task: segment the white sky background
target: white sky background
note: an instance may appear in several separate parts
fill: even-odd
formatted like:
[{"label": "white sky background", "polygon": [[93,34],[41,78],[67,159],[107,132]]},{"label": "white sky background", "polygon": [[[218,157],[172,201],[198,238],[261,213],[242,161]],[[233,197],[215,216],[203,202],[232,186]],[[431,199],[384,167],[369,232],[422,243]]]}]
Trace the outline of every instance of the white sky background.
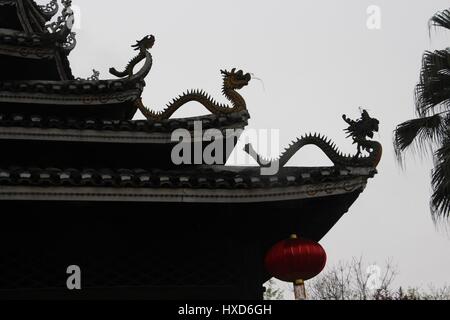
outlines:
[{"label": "white sky background", "polygon": [[[330,265],[363,255],[368,262],[377,262],[381,265],[389,258],[393,258],[399,269],[397,285],[426,287],[430,283],[440,286],[450,282],[450,236],[436,230],[429,213],[431,160],[415,161],[411,156],[404,171],[396,164],[392,144],[392,132],[397,124],[414,116],[413,89],[418,80],[422,53],[429,49],[442,49],[450,44],[450,32],[438,31],[430,41],[427,25],[428,20],[436,11],[449,7],[449,1],[367,0],[227,0],[101,1],[73,0],[80,9],[79,22],[81,27],[77,32],[78,46],[70,57],[75,76],[89,77],[93,67],[101,72],[101,78],[109,78],[108,69],[113,66],[121,70],[135,54],[129,46],[146,34],[155,34],[157,41],[153,49],[154,65],[148,78],[144,98],[145,105],[158,109],[186,89],[203,88],[222,102],[220,69],[238,67],[264,80],[265,90],[259,81],[254,80],[242,92],[252,116],[248,129],[280,129],[281,145],[286,146],[292,138],[311,131],[325,133],[347,152],[356,151],[342,131],[345,125],[340,116],[345,113],[355,119],[359,116],[358,106],[363,106],[381,121],[381,132],[376,138],[384,144],[385,152],[377,177],[370,181],[366,190],[343,218],[321,242],[327,251]],[[291,164],[300,165],[320,165],[329,163],[320,151],[313,147],[304,149]],[[380,5],[382,16],[382,30],[368,30],[366,8],[371,5]],[[203,109],[194,104],[178,116],[204,114]]]}]

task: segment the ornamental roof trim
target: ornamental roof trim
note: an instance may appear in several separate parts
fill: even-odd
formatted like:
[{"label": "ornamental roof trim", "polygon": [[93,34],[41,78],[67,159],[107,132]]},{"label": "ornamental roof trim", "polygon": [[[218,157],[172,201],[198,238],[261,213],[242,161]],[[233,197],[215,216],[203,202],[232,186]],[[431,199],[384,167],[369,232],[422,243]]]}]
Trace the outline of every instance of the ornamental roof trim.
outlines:
[{"label": "ornamental roof trim", "polygon": [[340,169],[332,168],[285,168],[276,176],[260,176],[258,168],[234,168],[235,172],[225,169],[221,171],[203,170],[170,172],[137,170],[116,170],[36,169],[26,168],[0,169],[0,200],[54,200],[101,201],[178,202],[230,203],[283,201],[326,197],[363,191],[367,184],[367,180],[376,174],[376,169],[357,169],[354,173],[352,168]]},{"label": "ornamental roof trim", "polygon": [[59,9],[59,4],[57,0],[51,0],[51,1],[44,5],[37,5],[37,4],[34,0],[33,2],[40,10],[42,14],[46,19],[47,21],[51,20],[51,18],[57,14]]},{"label": "ornamental roof trim", "polygon": [[19,114],[7,116],[0,114],[0,139],[18,139],[47,140],[70,141],[81,138],[86,141],[97,142],[104,142],[117,141],[133,143],[170,143],[173,130],[183,128],[193,132],[195,122],[201,121],[203,130],[216,128],[227,129],[242,129],[247,126],[250,116],[246,110],[242,112],[225,115],[209,115],[189,118],[171,119],[158,122],[154,122],[146,120],[104,120],[86,119],[82,120],[76,119],[63,119],[54,117],[28,116],[24,116]]},{"label": "ornamental roof trim", "polygon": [[137,100],[141,94],[145,84],[142,79],[131,79],[103,80],[77,80],[55,81],[16,81],[0,82],[0,102],[17,102],[59,104],[71,104],[76,101],[86,105],[98,103],[99,104],[107,104],[112,102],[109,100],[128,100],[128,96],[134,96],[134,100]]}]

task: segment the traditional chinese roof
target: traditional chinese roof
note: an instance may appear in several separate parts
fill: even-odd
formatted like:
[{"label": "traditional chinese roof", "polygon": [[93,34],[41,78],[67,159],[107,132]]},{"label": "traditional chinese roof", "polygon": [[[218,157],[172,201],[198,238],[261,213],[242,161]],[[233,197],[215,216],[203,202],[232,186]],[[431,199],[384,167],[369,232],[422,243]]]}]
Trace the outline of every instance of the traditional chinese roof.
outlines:
[{"label": "traditional chinese roof", "polygon": [[[88,79],[73,79],[67,57],[74,42],[70,41],[71,32],[67,22],[71,19],[70,1],[63,0],[63,14],[53,24],[44,24],[55,12],[56,1],[52,1],[48,7],[40,7],[30,0],[1,1],[0,10],[15,8],[21,28],[0,29],[0,60],[6,71],[0,75],[0,149],[3,155],[0,159],[0,200],[15,201],[137,202],[141,203],[246,204],[276,203],[306,205],[313,199],[331,199],[344,204],[330,221],[334,223],[364,189],[368,180],[375,175],[382,149],[378,142],[369,140],[378,129],[378,122],[365,112],[360,120],[354,121],[344,117],[349,126],[348,133],[358,147],[358,153],[353,156],[343,155],[329,139],[319,135],[306,135],[293,142],[277,160],[265,160],[248,144],[245,149],[258,163],[259,167],[246,167],[208,166],[204,163],[176,166],[171,159],[171,150],[178,142],[171,139],[172,132],[177,129],[186,129],[191,133],[199,121],[204,129],[243,129],[248,123],[249,116],[245,99],[238,92],[251,82],[251,75],[240,70],[222,71],[223,81],[222,91],[229,104],[219,103],[203,90],[187,91],[169,103],[163,111],[157,112],[146,106],[141,99],[146,77],[152,68],[153,60],[150,50],[155,42],[155,37],[147,36],[132,46],[138,53],[121,72],[111,67],[110,72],[116,79],[100,80],[97,74]],[[320,147],[333,163],[334,167],[294,168],[287,166],[288,161],[303,147],[312,144]],[[179,119],[172,118],[173,114],[190,102],[199,102],[212,114],[207,116]],[[232,134],[221,138],[235,147],[238,137]],[[132,120],[138,108],[148,120]],[[273,165],[279,166],[279,171],[266,175],[264,170]],[[332,226],[326,223],[318,234],[322,235]],[[48,64],[51,60],[57,65],[52,74]],[[19,71],[12,69],[13,62],[23,67]],[[226,161],[229,155],[228,149],[222,160]],[[140,70],[133,70],[142,62]]]},{"label": "traditional chinese roof", "polygon": [[[132,119],[139,108],[150,122],[165,122],[171,125],[185,121],[170,121],[173,114],[187,103],[197,101],[219,119],[226,118],[230,120],[232,114],[238,114],[246,110],[246,102],[236,91],[247,85],[251,76],[235,69],[230,72],[221,71],[224,78],[223,95],[232,103],[228,105],[218,103],[202,90],[187,91],[169,103],[162,112],[154,112],[151,108],[147,108],[141,100],[141,95],[145,84],[144,79],[151,70],[153,60],[149,51],[155,43],[155,36],[147,36],[132,46],[138,53],[121,72],[112,67],[109,72],[119,79],[100,80],[98,72],[88,79],[75,78],[72,74],[67,56],[76,45],[75,34],[70,30],[74,19],[70,0],[62,0],[63,9],[56,21],[49,23],[49,19],[58,12],[58,1],[52,0],[47,6],[39,6],[31,0],[16,0],[12,1],[0,0],[0,14],[10,17],[0,28],[0,66],[2,70],[0,77],[0,111],[7,116],[21,115],[25,117],[54,117],[59,118],[87,120],[127,121]],[[136,73],[134,69],[143,60],[143,65]]]},{"label": "traditional chinese roof", "polygon": [[[145,65],[140,71],[122,79],[106,80],[99,80],[97,75],[88,79],[75,79],[72,74],[67,56],[76,44],[74,33],[70,30],[73,23],[73,14],[70,0],[62,0],[63,9],[59,17],[53,22],[48,22],[51,17],[58,12],[58,1],[52,0],[47,6],[39,6],[31,0],[18,0],[10,1],[0,0],[0,14],[10,17],[6,19],[0,19],[0,66],[2,70],[0,77],[0,108],[4,113],[47,116],[47,115],[71,117],[75,116],[89,118],[130,120],[134,115],[137,109],[134,102],[140,98],[145,84],[143,80],[150,70],[152,63],[150,54],[144,55],[147,59]],[[95,106],[100,106],[101,111],[96,111]]]},{"label": "traditional chinese roof", "polygon": [[[164,137],[163,132],[153,134],[143,131],[105,131],[58,129],[53,132],[48,127],[39,133],[40,128],[0,127],[0,147],[17,146],[14,155],[6,153],[0,161],[0,200],[2,191],[4,199],[55,201],[103,201],[220,203],[225,202],[245,203],[289,201],[297,201],[314,198],[337,196],[362,192],[368,180],[376,174],[376,167],[381,156],[381,146],[378,142],[367,140],[378,128],[378,121],[363,114],[363,118],[357,122],[343,117],[351,125],[348,130],[358,145],[358,149],[367,151],[368,155],[345,156],[341,154],[327,138],[319,135],[308,135],[299,139],[286,150],[279,160],[266,162],[248,146],[246,150],[257,159],[260,167],[238,167],[193,165],[179,166],[173,165],[170,156],[173,143],[168,136]],[[335,165],[331,167],[295,168],[287,166],[288,160],[305,145],[313,144],[321,148]],[[264,168],[275,163],[279,170],[269,174],[264,173]],[[56,151],[70,144],[71,153],[63,153]],[[94,159],[83,156],[93,152],[97,153]],[[159,149],[157,139],[166,139]],[[57,165],[50,168],[42,166],[51,163]],[[14,121],[24,121],[19,118]],[[89,170],[87,165],[93,165]]]},{"label": "traditional chinese roof", "polygon": [[[54,22],[49,22],[58,11],[58,1],[52,0],[47,6],[39,6],[32,0],[0,0],[0,171],[0,201],[5,212],[2,222],[1,240],[10,244],[4,248],[6,260],[0,262],[0,274],[5,275],[0,286],[0,296],[55,294],[54,290],[69,294],[53,268],[75,258],[88,270],[82,293],[89,295],[100,286],[121,288],[139,286],[147,296],[153,290],[156,298],[162,293],[158,286],[216,284],[221,294],[226,286],[238,284],[231,292],[240,292],[252,283],[253,288],[241,297],[259,297],[257,286],[269,278],[260,267],[263,255],[273,243],[301,229],[303,236],[319,241],[348,210],[374,176],[382,153],[382,146],[372,139],[380,124],[364,110],[361,119],[354,121],[344,116],[348,135],[357,147],[356,155],[344,155],[331,140],[321,135],[309,134],[297,139],[276,159],[263,159],[250,144],[244,148],[258,164],[252,167],[233,167],[224,165],[234,148],[250,117],[245,99],[239,92],[251,82],[251,75],[240,70],[222,70],[222,94],[229,104],[219,103],[203,90],[190,90],[173,99],[159,112],[147,106],[141,98],[153,61],[150,51],[155,42],[155,36],[146,36],[132,46],[138,52],[123,70],[109,69],[114,78],[101,80],[97,71],[88,79],[74,79],[67,56],[77,43],[70,29],[73,17],[69,0],[62,0],[62,13]],[[332,167],[290,167],[287,162],[306,145],[318,146],[333,163]],[[209,143],[198,136],[209,128],[223,135],[214,139],[214,143],[223,142],[224,152],[214,152],[219,158],[217,164],[209,166],[204,159],[197,163],[195,151],[205,151]],[[194,147],[190,163],[176,164],[171,152],[180,141],[171,137],[175,129],[184,129],[190,139],[183,144]],[[201,103],[211,114],[206,116],[174,119],[173,114],[191,102]],[[27,263],[33,268],[26,274],[16,266]],[[38,252],[49,253],[36,259],[39,263],[28,263]],[[147,120],[132,120],[139,109]],[[168,247],[177,247],[180,251],[175,254]],[[210,288],[205,288],[206,297],[211,294]],[[171,232],[179,236],[166,238]],[[118,252],[128,258],[122,260]],[[195,148],[200,141],[201,150]],[[279,169],[271,173],[272,166]],[[196,132],[200,123],[202,131]]]}]

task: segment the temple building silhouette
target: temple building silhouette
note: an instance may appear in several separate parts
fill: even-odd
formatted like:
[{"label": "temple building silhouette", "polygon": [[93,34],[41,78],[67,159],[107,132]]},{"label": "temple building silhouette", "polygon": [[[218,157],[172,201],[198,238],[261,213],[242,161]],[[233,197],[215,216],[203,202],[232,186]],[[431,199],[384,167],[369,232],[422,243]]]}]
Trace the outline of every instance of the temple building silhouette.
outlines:
[{"label": "temple building silhouette", "polygon": [[[31,0],[0,0],[0,205],[2,219],[0,225],[0,298],[77,299],[132,298],[155,299],[262,299],[264,290],[263,284],[271,278],[264,265],[264,256],[274,244],[294,234],[316,241],[322,239],[349,209],[366,187],[368,180],[374,177],[381,155],[381,144],[371,140],[379,122],[365,113],[356,121],[343,117],[349,126],[348,134],[360,151],[354,156],[344,156],[330,140],[319,135],[307,135],[296,140],[278,160],[264,160],[249,144],[245,150],[257,160],[258,166],[244,167],[209,164],[205,161],[175,164],[171,152],[180,143],[172,140],[172,133],[179,128],[192,133],[196,123],[201,123],[202,130],[215,129],[223,134],[224,144],[236,146],[239,135],[227,135],[227,130],[245,129],[250,118],[249,109],[239,91],[251,82],[251,75],[236,69],[222,70],[224,96],[216,99],[228,101],[228,105],[219,103],[201,90],[188,91],[172,101],[162,113],[153,111],[140,99],[153,64],[151,50],[157,41],[154,36],[146,36],[134,44],[135,56],[123,70],[111,69],[111,79],[102,80],[98,73],[87,79],[80,79],[72,74],[68,56],[77,44],[71,28],[73,16],[70,0],[52,1],[42,7]],[[321,148],[335,165],[330,167],[289,167],[288,160],[304,146],[313,144]],[[190,118],[173,118],[175,112],[191,101],[199,102],[209,111],[209,115]],[[67,290],[67,268],[73,264],[81,268],[82,290]],[[262,172],[270,166],[280,167],[277,172],[267,175]],[[133,120],[139,109],[147,120]],[[221,157],[224,163],[231,153],[225,151]],[[199,141],[204,152],[209,142]]]}]

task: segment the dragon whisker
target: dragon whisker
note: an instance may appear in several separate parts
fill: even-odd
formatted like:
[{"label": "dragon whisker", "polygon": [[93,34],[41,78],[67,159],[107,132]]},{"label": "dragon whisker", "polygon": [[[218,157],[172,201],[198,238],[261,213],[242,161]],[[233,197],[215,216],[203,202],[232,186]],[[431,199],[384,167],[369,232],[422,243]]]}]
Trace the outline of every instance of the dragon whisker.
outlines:
[{"label": "dragon whisker", "polygon": [[265,89],[265,85],[264,81],[260,78],[255,76],[255,74],[254,73],[250,73],[250,74],[252,77],[252,78],[261,82],[263,89],[264,93],[266,91]]}]

